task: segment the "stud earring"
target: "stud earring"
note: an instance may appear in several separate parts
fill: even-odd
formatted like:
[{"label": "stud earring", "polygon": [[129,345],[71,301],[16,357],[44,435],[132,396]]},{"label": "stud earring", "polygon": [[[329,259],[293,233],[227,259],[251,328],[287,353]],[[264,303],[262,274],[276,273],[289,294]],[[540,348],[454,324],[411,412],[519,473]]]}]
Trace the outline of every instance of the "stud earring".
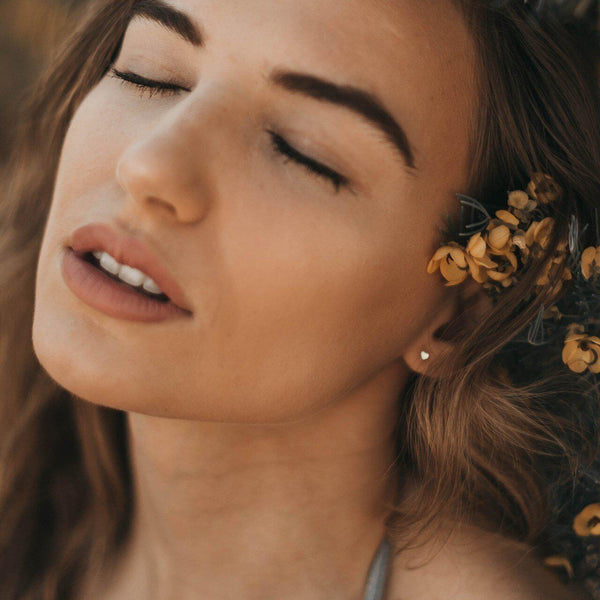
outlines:
[{"label": "stud earring", "polygon": [[424,350],[422,350],[420,354],[422,360],[426,360],[429,359],[430,355],[429,353]]}]

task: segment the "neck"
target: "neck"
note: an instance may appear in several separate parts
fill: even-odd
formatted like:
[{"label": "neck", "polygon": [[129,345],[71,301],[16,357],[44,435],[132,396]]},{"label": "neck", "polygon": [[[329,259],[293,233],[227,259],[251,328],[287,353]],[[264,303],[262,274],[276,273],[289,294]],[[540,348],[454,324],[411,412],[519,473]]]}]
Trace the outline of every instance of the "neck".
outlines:
[{"label": "neck", "polygon": [[157,417],[136,413],[128,413],[129,438],[134,479],[134,519],[130,539],[119,560],[110,588],[102,598],[140,597],[145,599],[238,598],[246,600],[362,598],[368,566],[384,534],[385,504],[393,500],[399,489],[391,468],[395,458],[393,430],[397,416],[398,395],[401,383],[397,374],[383,373],[362,388],[302,421],[272,425],[256,425],[192,421]]}]

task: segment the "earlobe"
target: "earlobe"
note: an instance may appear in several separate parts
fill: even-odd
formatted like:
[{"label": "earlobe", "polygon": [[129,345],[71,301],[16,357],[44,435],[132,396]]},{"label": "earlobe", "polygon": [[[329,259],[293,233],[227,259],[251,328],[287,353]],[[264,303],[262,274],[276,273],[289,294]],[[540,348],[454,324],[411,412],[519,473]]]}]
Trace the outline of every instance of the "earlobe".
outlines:
[{"label": "earlobe", "polygon": [[456,302],[454,299],[448,299],[448,301],[441,310],[437,312],[435,316],[414,340],[409,345],[404,352],[403,359],[411,370],[420,374],[425,375],[430,369],[430,365],[443,359],[444,355],[451,350],[453,346],[452,342],[442,340],[435,336],[436,331],[445,325],[455,316],[456,312],[455,306]]},{"label": "earlobe", "polygon": [[490,311],[493,305],[491,299],[479,283],[473,280],[463,283],[461,289],[456,289],[456,294],[448,294],[445,298],[445,302],[427,325],[405,350],[403,358],[410,369],[415,372],[424,375],[431,371],[432,365],[437,364],[456,348],[455,333],[484,318],[486,313]]}]

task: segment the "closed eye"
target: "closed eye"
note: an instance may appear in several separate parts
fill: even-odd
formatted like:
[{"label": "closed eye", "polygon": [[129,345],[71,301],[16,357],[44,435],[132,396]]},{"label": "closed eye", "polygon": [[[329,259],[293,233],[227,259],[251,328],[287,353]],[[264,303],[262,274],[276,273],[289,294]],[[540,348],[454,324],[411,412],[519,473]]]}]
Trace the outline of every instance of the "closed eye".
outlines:
[{"label": "closed eye", "polygon": [[287,143],[287,141],[274,131],[267,130],[271,137],[274,149],[289,159],[307,168],[311,173],[329,180],[333,185],[336,192],[339,192],[340,188],[349,186],[349,181],[345,176],[341,175],[335,171],[311,158],[304,155]]},{"label": "closed eye", "polygon": [[113,67],[111,69],[111,76],[121,80],[122,83],[133,86],[140,91],[142,96],[147,93],[149,97],[156,95],[167,96],[180,94],[183,90],[189,93],[190,89],[180,85],[173,81],[157,81],[146,78],[130,71],[120,71]]},{"label": "closed eye", "polygon": [[[349,180],[344,176],[315,160],[301,153],[288,144],[286,140],[274,131],[268,130],[274,149],[286,158],[304,167],[312,174],[330,181],[334,187],[336,194],[343,187],[351,188]],[[172,81],[158,81],[146,78],[130,71],[121,71],[112,66],[111,76],[117,78],[124,84],[133,86],[139,91],[141,96],[147,94],[150,98],[156,95],[165,96],[179,95],[183,91],[189,92],[191,90]]]}]

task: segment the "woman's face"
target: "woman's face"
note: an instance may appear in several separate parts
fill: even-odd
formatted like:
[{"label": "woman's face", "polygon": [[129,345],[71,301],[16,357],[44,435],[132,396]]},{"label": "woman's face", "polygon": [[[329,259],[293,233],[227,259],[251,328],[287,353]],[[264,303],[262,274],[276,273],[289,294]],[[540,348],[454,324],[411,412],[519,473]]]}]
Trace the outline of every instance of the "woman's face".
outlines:
[{"label": "woman's face", "polygon": [[[444,214],[456,210],[455,192],[465,191],[468,163],[468,134],[475,109],[474,46],[462,18],[448,0],[233,0],[169,0],[166,11],[154,2],[141,3],[147,12],[155,4],[155,17],[137,16],[130,22],[115,69],[176,86],[165,94],[138,88],[108,72],[77,109],[65,139],[37,271],[33,343],[41,363],[58,383],[84,399],[116,408],[163,416],[224,421],[271,422],[297,419],[342,398],[386,372],[398,379],[408,369],[402,354],[437,311],[449,289],[425,271],[427,262],[437,246]],[[72,293],[61,273],[61,262],[75,228],[94,222],[107,223],[142,240],[159,255],[185,294],[192,316],[152,323],[116,318],[89,306]],[[288,146],[329,169],[319,174],[282,153]],[[172,28],[185,20],[170,11],[178,10],[190,21],[181,33]],[[283,72],[327,80],[318,84]],[[350,88],[373,95],[369,102]]]}]

